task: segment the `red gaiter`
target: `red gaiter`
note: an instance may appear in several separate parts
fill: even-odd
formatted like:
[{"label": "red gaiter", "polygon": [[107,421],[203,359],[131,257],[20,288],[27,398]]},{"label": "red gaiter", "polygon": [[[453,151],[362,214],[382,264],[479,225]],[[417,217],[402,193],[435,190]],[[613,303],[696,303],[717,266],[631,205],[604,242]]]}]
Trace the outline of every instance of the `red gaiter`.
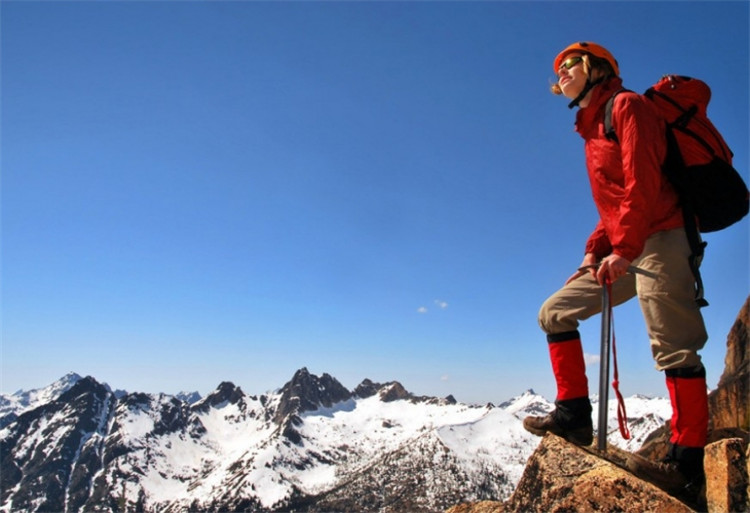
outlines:
[{"label": "red gaiter", "polygon": [[585,372],[585,366],[581,341],[577,331],[569,334],[553,335],[548,335],[548,344],[553,371],[557,385],[557,401],[588,397],[588,384]]}]

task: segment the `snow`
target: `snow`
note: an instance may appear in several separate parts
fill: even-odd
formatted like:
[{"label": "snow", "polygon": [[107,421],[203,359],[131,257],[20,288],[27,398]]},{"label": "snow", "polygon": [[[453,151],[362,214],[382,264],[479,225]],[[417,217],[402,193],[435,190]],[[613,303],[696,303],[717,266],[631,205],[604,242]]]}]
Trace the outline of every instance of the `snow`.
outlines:
[{"label": "snow", "polygon": [[482,471],[486,462],[490,461],[505,469],[508,476],[513,482],[517,482],[520,478],[528,458],[534,451],[540,439],[527,432],[513,415],[507,411],[496,409],[492,409],[475,422],[440,428],[439,433],[440,437],[449,448],[463,460],[466,467],[478,473]]},{"label": "snow", "polygon": [[350,403],[337,408],[308,413],[302,416],[304,423],[299,432],[309,443],[314,444],[318,452],[347,450],[362,455],[365,462],[372,456],[395,450],[409,440],[428,430],[435,429],[443,426],[474,421],[485,413],[486,409],[461,405],[441,405],[403,401],[383,402],[376,396],[358,400],[354,406]]}]

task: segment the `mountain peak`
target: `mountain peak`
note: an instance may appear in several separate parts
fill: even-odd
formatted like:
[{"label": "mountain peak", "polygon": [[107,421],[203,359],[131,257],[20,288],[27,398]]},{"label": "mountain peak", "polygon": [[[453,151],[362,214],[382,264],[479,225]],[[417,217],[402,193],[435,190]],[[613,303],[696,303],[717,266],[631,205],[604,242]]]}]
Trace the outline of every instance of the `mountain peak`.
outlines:
[{"label": "mountain peak", "polygon": [[396,381],[392,381],[385,383],[378,383],[374,382],[369,379],[365,379],[354,389],[354,395],[360,398],[367,398],[378,394],[382,402],[390,402],[402,399],[410,399],[414,396],[406,390],[400,382]]},{"label": "mountain peak", "polygon": [[63,385],[67,384],[71,385],[84,378],[76,373],[71,371],[66,374],[54,383],[53,386],[58,384]]},{"label": "mountain peak", "polygon": [[379,383],[375,383],[367,377],[355,388],[354,393],[357,397],[362,398],[367,398],[372,396],[376,394],[381,386]]},{"label": "mountain peak", "polygon": [[319,377],[309,373],[308,368],[304,367],[296,372],[291,380],[282,387],[279,405],[275,417],[276,422],[280,424],[290,415],[298,414],[309,411],[315,411],[321,406],[328,408],[337,403],[350,399],[352,395],[338,380],[326,373]]},{"label": "mountain peak", "polygon": [[28,406],[32,403],[41,403],[48,402],[55,399],[75,385],[79,381],[83,379],[78,373],[70,372],[44,388],[27,391],[19,391],[12,395],[17,397],[21,403]]},{"label": "mountain peak", "polygon": [[105,392],[111,392],[110,387],[105,384],[101,384],[94,378],[90,376],[84,378],[80,378],[71,384],[64,392],[59,395],[59,400],[64,402],[69,401],[78,396],[92,392],[102,393]]},{"label": "mountain peak", "polygon": [[207,410],[212,407],[219,407],[225,404],[236,404],[243,400],[245,395],[241,388],[230,382],[225,381],[220,384],[217,389],[201,400],[200,400],[193,404],[195,408],[202,411]]},{"label": "mountain peak", "polygon": [[500,404],[498,407],[520,418],[530,415],[544,415],[553,409],[554,405],[541,396],[535,393],[533,389],[528,389],[522,394]]},{"label": "mountain peak", "polygon": [[408,399],[412,397],[412,394],[405,389],[401,383],[397,381],[393,381],[383,386],[379,392],[380,397],[383,402],[392,402],[397,400]]},{"label": "mountain peak", "polygon": [[51,384],[43,388],[30,390],[26,391],[20,390],[9,396],[2,396],[0,403],[0,428],[12,422],[22,413],[56,400],[71,389],[78,383],[85,379],[73,372],[70,372]]}]

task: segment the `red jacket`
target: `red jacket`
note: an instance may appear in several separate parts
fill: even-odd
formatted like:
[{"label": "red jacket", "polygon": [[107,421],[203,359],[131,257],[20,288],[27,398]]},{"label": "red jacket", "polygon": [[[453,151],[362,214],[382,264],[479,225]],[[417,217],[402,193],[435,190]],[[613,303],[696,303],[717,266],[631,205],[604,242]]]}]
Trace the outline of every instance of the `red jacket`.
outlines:
[{"label": "red jacket", "polygon": [[604,106],[612,94],[622,88],[621,78],[613,78],[593,89],[591,100],[586,108],[579,109],[576,120],[576,130],[585,140],[586,162],[593,196],[600,218],[596,228],[587,241],[586,252],[594,254],[600,259],[613,252],[631,261],[641,254],[647,238],[656,232],[680,227],[684,224],[676,193],[661,171],[661,165],[667,152],[664,126],[650,101],[642,96],[634,93],[622,93],[617,96],[613,106],[612,123],[620,143],[608,140],[604,134]]}]

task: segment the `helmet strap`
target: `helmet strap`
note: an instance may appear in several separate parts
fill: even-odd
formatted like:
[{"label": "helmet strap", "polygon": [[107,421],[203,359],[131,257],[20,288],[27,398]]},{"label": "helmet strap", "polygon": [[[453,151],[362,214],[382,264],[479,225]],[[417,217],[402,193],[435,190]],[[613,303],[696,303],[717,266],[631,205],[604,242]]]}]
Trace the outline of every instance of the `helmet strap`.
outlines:
[{"label": "helmet strap", "polygon": [[579,104],[592,88],[604,81],[604,75],[593,81],[591,81],[589,77],[584,87],[577,97],[568,104],[568,108],[571,109],[579,105]]}]

